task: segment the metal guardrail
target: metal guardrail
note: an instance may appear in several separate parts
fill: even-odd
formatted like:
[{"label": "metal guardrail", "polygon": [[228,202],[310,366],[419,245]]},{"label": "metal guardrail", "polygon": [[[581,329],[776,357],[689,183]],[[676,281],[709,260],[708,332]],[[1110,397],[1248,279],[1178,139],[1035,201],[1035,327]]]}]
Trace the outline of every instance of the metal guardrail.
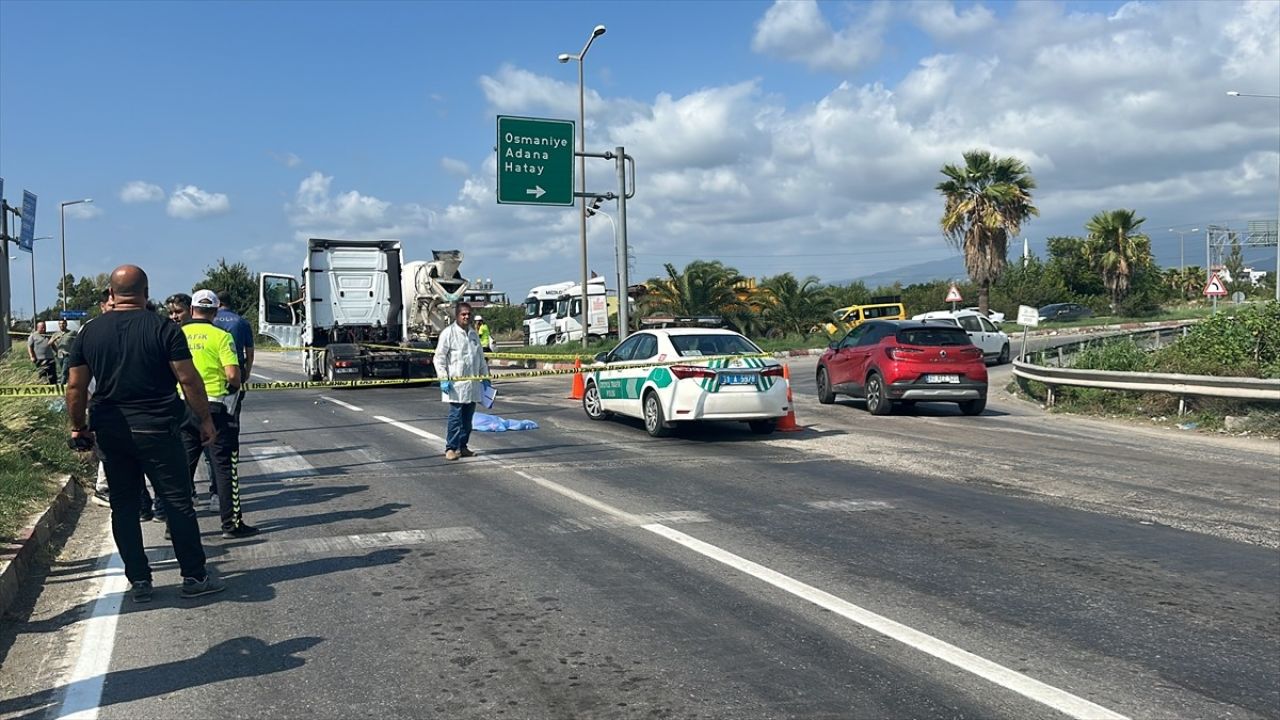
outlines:
[{"label": "metal guardrail", "polygon": [[1128,391],[1165,393],[1179,395],[1179,414],[1185,413],[1185,397],[1194,396],[1255,400],[1280,403],[1280,379],[1266,379],[1178,374],[1091,370],[1061,367],[1064,358],[1087,346],[1127,336],[1158,348],[1166,338],[1185,333],[1186,325],[1128,333],[1121,333],[1065,345],[1031,354],[1043,363],[1055,358],[1059,366],[1032,363],[1018,358],[1013,364],[1013,374],[1020,379],[1044,383],[1048,389],[1047,405],[1054,405],[1054,386],[1069,386]]}]

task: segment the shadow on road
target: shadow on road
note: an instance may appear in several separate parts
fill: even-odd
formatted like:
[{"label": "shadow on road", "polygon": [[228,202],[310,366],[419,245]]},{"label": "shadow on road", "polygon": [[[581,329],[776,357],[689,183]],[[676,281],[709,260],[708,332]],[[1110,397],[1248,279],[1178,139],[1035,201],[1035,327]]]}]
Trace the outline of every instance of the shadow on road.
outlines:
[{"label": "shadow on road", "polygon": [[[0,701],[0,715],[21,720],[36,720],[43,717],[65,696],[69,703],[61,709],[67,715],[91,712],[97,708],[160,696],[199,686],[236,678],[262,676],[300,668],[307,662],[297,655],[323,642],[323,638],[310,636],[294,638],[271,645],[256,637],[242,636],[217,644],[197,657],[140,668],[114,672],[20,697]],[[100,702],[94,689],[99,686],[103,688]]]}]

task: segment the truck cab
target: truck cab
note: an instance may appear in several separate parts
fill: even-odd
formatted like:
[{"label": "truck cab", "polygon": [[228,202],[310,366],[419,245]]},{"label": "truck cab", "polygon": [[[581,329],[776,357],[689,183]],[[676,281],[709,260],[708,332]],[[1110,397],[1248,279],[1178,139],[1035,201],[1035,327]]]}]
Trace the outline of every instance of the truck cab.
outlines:
[{"label": "truck cab", "polygon": [[[562,343],[581,340],[584,334],[581,326],[582,308],[582,289],[580,284],[574,284],[563,292],[557,301],[555,323],[555,342]],[[590,339],[602,338],[609,333],[609,315],[605,278],[598,277],[588,280],[587,293],[588,304],[587,315],[587,334]]]},{"label": "truck cab", "polygon": [[[408,346],[405,304],[400,281],[403,269],[400,241],[337,240],[312,238],[300,277],[282,273],[262,273],[259,283],[259,332],[278,341],[284,347],[303,351],[303,371],[312,378],[334,381],[375,377],[428,377],[432,372],[415,354],[398,349]],[[429,355],[418,353],[424,359],[429,367]]]},{"label": "truck cab", "polygon": [[526,346],[537,346],[554,344],[556,336],[556,324],[557,304],[561,296],[570,288],[576,285],[570,281],[533,287],[524,301],[524,318],[523,323],[524,341]]}]

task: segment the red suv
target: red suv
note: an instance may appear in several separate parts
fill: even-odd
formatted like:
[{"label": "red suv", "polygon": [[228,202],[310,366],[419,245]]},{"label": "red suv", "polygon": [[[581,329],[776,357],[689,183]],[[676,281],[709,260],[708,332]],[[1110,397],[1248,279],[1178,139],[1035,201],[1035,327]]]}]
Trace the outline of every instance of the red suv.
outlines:
[{"label": "red suv", "polygon": [[956,402],[965,415],[980,415],[986,407],[988,377],[982,350],[974,345],[966,332],[958,327],[912,321],[872,321],[860,325],[832,344],[819,360],[816,375],[819,403],[832,404],[837,393],[866,399],[868,410],[875,415],[889,415],[895,402],[909,406],[918,401]]}]

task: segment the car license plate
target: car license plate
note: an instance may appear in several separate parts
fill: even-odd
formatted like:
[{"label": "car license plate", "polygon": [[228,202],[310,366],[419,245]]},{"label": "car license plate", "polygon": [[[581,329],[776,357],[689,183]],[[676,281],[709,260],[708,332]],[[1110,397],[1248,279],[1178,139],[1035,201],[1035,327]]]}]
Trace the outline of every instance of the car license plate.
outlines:
[{"label": "car license plate", "polygon": [[754,385],[757,381],[757,375],[749,373],[724,373],[719,376],[721,385]]},{"label": "car license plate", "polygon": [[953,383],[958,384],[960,379],[958,374],[926,374],[925,379],[926,383],[935,384],[949,384]]}]

